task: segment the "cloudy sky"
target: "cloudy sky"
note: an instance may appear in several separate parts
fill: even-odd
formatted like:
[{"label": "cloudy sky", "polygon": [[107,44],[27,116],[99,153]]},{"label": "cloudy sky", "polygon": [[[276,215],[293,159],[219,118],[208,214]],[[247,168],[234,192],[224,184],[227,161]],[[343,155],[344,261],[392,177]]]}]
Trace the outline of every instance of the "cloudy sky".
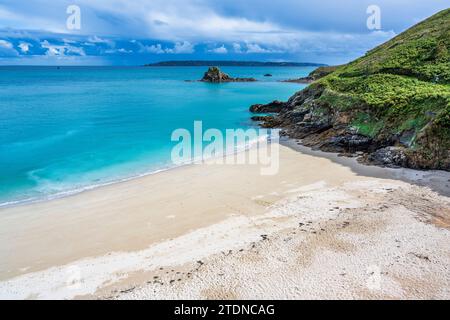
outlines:
[{"label": "cloudy sky", "polygon": [[[138,65],[150,62],[167,60],[206,59],[317,62],[330,64],[343,63],[353,59],[438,11],[450,7],[450,0],[326,0],[316,1],[294,0],[79,0],[0,0],[0,64],[91,65]],[[381,29],[372,31],[367,27],[368,9],[373,4],[381,9]],[[80,16],[73,16],[71,8],[75,4],[80,10]],[[76,24],[79,20],[80,29]]]}]

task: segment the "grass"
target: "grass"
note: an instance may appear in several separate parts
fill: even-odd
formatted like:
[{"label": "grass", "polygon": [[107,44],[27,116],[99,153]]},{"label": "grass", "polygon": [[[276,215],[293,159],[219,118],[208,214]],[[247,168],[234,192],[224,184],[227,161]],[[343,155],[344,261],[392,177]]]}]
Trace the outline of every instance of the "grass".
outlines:
[{"label": "grass", "polygon": [[352,77],[380,73],[388,73],[409,76],[425,81],[450,84],[450,57],[449,53],[450,39],[450,8],[439,13],[417,25],[380,46],[370,51],[363,57],[339,69],[342,76]]},{"label": "grass", "polygon": [[422,152],[420,157],[432,161],[436,160],[435,164],[449,163],[450,139],[450,9],[446,9],[399,35],[382,45],[370,51],[364,56],[346,65],[337,67],[335,71],[316,81],[313,85],[324,89],[319,97],[307,103],[313,106],[323,106],[336,116],[343,112],[350,116],[348,125],[357,129],[359,133],[380,141],[391,137],[400,136],[406,131],[408,137],[413,133],[411,149]]},{"label": "grass", "polygon": [[353,128],[357,129],[358,133],[364,135],[368,136],[372,138],[376,136],[384,126],[384,121],[375,119],[370,116],[369,114],[365,113],[358,113],[357,115],[351,124]]}]

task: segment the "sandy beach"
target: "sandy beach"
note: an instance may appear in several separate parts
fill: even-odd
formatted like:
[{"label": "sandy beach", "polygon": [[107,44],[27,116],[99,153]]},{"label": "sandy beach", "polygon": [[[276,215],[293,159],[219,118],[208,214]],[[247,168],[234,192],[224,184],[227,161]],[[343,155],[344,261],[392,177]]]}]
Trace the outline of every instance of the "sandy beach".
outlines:
[{"label": "sandy beach", "polygon": [[393,299],[410,299],[417,298],[450,299],[450,199],[445,186],[450,180],[450,174],[443,172],[422,173],[411,170],[402,174],[370,174],[324,157],[298,152],[286,146],[280,146],[280,171],[274,176],[261,176],[258,165],[220,165],[207,163],[187,166],[99,188],[56,200],[0,209],[0,297],[16,299],[215,299],[317,299],[321,298],[358,299],[374,298]]}]

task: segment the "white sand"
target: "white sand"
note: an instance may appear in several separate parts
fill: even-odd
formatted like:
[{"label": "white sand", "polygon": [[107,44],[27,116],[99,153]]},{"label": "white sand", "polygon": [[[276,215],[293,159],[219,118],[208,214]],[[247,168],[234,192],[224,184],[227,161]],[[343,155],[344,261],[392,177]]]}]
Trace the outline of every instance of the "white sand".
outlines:
[{"label": "white sand", "polygon": [[[271,212],[252,221],[240,234],[254,232],[267,235],[268,240],[259,239],[256,243],[242,243],[240,248],[245,248],[242,252],[235,246],[211,258],[188,278],[183,273],[181,282],[170,284],[170,280],[180,277],[173,274],[165,275],[162,271],[159,280],[165,284],[151,283],[114,297],[122,299],[171,299],[175,298],[204,299],[355,299],[377,298],[390,299],[448,299],[450,282],[450,232],[422,222],[423,216],[391,200],[403,192],[412,193],[419,191],[407,186],[388,186],[395,191],[376,194],[374,188],[385,191],[387,186],[372,181],[358,187],[358,191],[354,193],[355,184],[347,184],[341,187],[309,192],[276,207]],[[434,199],[430,203],[428,196],[418,200],[432,206],[443,199]],[[327,196],[323,197],[323,191],[327,191]],[[322,199],[319,205],[316,199]]]},{"label": "white sand", "polygon": [[450,200],[427,189],[396,181],[356,176],[349,169],[325,159],[305,155],[281,147],[281,172],[275,176],[260,176],[258,168],[253,166],[190,166],[45,203],[0,210],[0,298],[111,298],[130,299],[215,298],[280,298],[450,298],[450,266]]}]

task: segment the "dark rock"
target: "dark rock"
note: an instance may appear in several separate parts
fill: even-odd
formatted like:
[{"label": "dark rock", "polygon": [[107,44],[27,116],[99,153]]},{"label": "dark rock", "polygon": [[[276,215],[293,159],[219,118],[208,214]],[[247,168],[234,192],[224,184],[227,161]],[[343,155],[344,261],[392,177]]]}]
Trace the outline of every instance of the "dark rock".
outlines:
[{"label": "dark rock", "polygon": [[333,72],[339,67],[337,66],[323,66],[325,67],[320,67],[311,72],[307,77],[297,78],[299,79],[294,79],[282,80],[282,82],[290,82],[295,83],[308,84],[313,82],[319,79],[324,77]]},{"label": "dark rock", "polygon": [[208,71],[205,73],[201,81],[210,82],[214,82],[216,83],[230,81],[231,78],[226,74],[220,71],[221,70],[217,67],[209,67]]},{"label": "dark rock", "polygon": [[281,82],[287,82],[294,83],[307,84],[311,83],[315,80],[309,77],[302,77],[304,78],[293,79],[281,80]]},{"label": "dark rock", "polygon": [[270,116],[252,116],[251,119],[253,121],[260,121],[258,122],[269,120],[271,120],[269,119],[274,117]]},{"label": "dark rock", "polygon": [[279,118],[275,117],[268,117],[259,125],[263,128],[279,128],[282,124],[282,123]]},{"label": "dark rock", "polygon": [[[441,129],[433,122],[419,133],[414,129],[393,133],[385,131],[377,134],[372,137],[360,134],[359,130],[352,124],[354,120],[362,110],[368,114],[372,112],[370,108],[357,102],[352,108],[343,108],[335,106],[328,100],[329,90],[323,84],[316,82],[296,93],[285,103],[277,101],[266,105],[259,104],[251,106],[250,111],[257,113],[279,113],[275,116],[254,118],[254,120],[260,121],[260,126],[267,128],[281,128],[280,135],[296,139],[301,139],[301,144],[316,150],[321,150],[327,152],[335,152],[343,156],[358,156],[358,161],[362,163],[393,167],[407,167],[417,169],[438,169],[450,171],[450,148],[442,149],[443,137],[435,133]],[[413,144],[421,146],[422,150],[412,148]],[[433,118],[435,114],[428,112],[426,117]],[[320,99],[323,95],[326,99]],[[373,116],[376,121],[379,119]]]},{"label": "dark rock", "polygon": [[376,164],[391,167],[406,167],[408,159],[405,153],[405,148],[401,147],[386,147],[377,150],[369,155],[368,158],[369,161]]},{"label": "dark rock", "polygon": [[368,137],[362,135],[354,134],[347,134],[331,138],[330,143],[349,151],[352,152],[368,150],[372,143],[372,139]]},{"label": "dark rock", "polygon": [[264,128],[275,128],[280,127],[282,123],[279,118],[271,116],[255,116],[251,118],[251,120],[260,122],[260,124],[259,125]]},{"label": "dark rock", "polygon": [[224,73],[217,67],[209,67],[208,71],[204,74],[203,78],[199,81],[206,82],[214,83],[231,82],[252,82],[257,80],[253,78],[233,78],[228,75],[228,74]]},{"label": "dark rock", "polygon": [[286,103],[276,100],[272,102],[267,104],[256,104],[251,106],[249,110],[253,113],[277,113],[281,112],[284,107],[285,107]]},{"label": "dark rock", "polygon": [[272,77],[272,74],[265,74],[264,77]]}]

